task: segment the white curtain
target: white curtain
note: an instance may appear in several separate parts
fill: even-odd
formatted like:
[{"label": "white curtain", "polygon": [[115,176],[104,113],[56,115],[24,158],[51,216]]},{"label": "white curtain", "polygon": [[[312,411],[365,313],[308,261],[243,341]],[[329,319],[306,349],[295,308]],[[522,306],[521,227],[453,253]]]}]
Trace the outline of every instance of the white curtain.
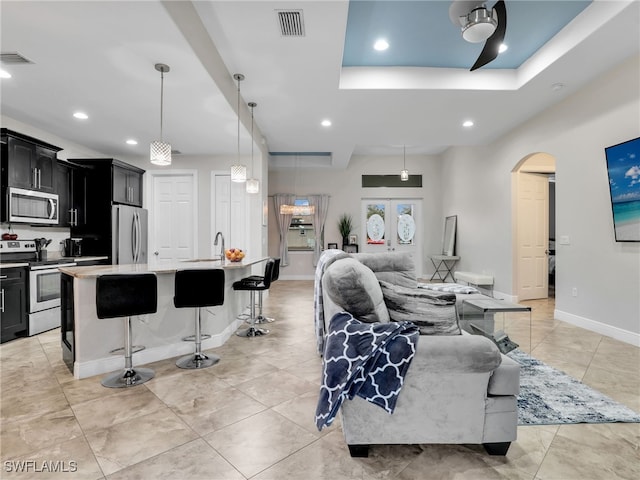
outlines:
[{"label": "white curtain", "polygon": [[313,266],[317,266],[318,261],[322,252],[324,241],[324,228],[328,210],[329,202],[329,195],[308,195],[307,197],[310,205],[315,206],[314,219],[313,221],[316,234],[316,240],[314,249]]},{"label": "white curtain", "polygon": [[280,250],[281,266],[288,266],[288,246],[287,235],[292,218],[292,214],[280,214],[280,207],[283,205],[293,205],[295,199],[295,195],[289,194],[275,194],[273,198],[274,200],[274,209],[277,220],[280,237]]}]

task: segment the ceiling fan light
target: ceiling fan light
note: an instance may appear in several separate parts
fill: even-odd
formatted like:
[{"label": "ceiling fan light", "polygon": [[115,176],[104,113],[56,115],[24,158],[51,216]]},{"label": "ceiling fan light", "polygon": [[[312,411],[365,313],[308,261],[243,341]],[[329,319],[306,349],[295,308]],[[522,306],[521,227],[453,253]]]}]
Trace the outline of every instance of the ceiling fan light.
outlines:
[{"label": "ceiling fan light", "polygon": [[171,165],[172,160],[171,155],[171,144],[157,140],[150,143],[150,161],[153,165],[164,166]]},{"label": "ceiling fan light", "polygon": [[486,41],[495,31],[497,27],[497,20],[492,13],[489,13],[486,8],[477,8],[468,14],[467,18],[467,22],[462,29],[462,35],[465,40],[471,43],[478,43]]}]

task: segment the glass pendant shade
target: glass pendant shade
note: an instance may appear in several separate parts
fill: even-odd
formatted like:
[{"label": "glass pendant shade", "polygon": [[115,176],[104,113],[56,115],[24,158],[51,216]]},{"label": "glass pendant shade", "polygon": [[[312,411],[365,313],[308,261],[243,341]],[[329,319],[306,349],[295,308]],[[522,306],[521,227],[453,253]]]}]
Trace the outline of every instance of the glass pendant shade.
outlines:
[{"label": "glass pendant shade", "polygon": [[259,183],[258,179],[253,178],[246,180],[246,192],[252,194],[260,193],[259,192]]},{"label": "glass pendant shade", "polygon": [[403,145],[403,170],[401,170],[400,178],[402,182],[410,180],[409,179],[409,172],[406,168],[406,146]]},{"label": "glass pendant shade", "polygon": [[408,181],[409,179],[409,171],[405,169],[404,168],[401,172],[400,177],[401,181]]},{"label": "glass pendant shade", "polygon": [[240,183],[246,181],[246,166],[241,164],[231,165],[231,181]]},{"label": "glass pendant shade", "polygon": [[160,141],[153,141],[150,145],[150,160],[152,164],[160,166],[165,166],[170,165],[172,160],[171,153],[171,145],[168,143]]},{"label": "glass pendant shade", "polygon": [[295,216],[307,216],[315,214],[315,206],[309,205],[288,205],[284,204],[286,205],[281,205],[280,210],[280,214],[287,215],[287,214]]}]

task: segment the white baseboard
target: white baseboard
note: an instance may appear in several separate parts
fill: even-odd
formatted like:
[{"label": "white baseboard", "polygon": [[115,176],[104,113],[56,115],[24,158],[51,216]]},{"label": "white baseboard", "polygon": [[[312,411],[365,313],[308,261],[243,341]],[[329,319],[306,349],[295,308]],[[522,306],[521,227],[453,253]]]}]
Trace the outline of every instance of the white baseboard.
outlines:
[{"label": "white baseboard", "polygon": [[554,312],[554,318],[571,324],[615,339],[635,346],[640,348],[640,334],[625,330],[593,320],[556,309]]}]

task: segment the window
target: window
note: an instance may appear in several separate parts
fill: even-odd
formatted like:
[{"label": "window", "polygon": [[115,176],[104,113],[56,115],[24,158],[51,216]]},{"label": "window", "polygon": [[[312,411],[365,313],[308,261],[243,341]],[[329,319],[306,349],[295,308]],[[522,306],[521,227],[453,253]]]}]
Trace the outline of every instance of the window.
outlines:
[{"label": "window", "polygon": [[[287,237],[288,245],[288,251],[313,251],[315,246],[316,238],[315,230],[313,222],[314,215],[297,215],[292,218]],[[297,198],[294,203],[294,206],[309,206],[309,201],[305,198]]]}]

